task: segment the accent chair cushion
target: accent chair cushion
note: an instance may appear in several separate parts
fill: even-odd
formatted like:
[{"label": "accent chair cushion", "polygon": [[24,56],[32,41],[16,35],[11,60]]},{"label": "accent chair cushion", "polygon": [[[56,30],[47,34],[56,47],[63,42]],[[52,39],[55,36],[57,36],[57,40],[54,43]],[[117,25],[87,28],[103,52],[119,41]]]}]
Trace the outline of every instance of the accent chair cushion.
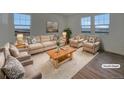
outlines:
[{"label": "accent chair cushion", "polygon": [[12,79],[16,79],[23,78],[25,72],[24,68],[20,62],[15,58],[11,56],[8,56],[7,60],[6,58],[6,64],[5,65],[2,69],[6,75],[8,77],[6,78]]},{"label": "accent chair cushion", "polygon": [[14,45],[10,45],[10,49],[9,49],[12,56],[14,57],[18,57],[19,55],[19,51]]}]

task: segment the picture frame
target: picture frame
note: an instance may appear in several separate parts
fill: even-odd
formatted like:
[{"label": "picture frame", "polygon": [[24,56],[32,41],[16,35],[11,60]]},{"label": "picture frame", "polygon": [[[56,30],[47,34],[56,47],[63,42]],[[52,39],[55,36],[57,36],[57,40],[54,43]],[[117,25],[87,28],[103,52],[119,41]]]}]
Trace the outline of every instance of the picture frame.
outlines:
[{"label": "picture frame", "polygon": [[58,24],[59,26],[58,22],[52,21],[47,21],[47,32],[49,33],[58,32]]}]

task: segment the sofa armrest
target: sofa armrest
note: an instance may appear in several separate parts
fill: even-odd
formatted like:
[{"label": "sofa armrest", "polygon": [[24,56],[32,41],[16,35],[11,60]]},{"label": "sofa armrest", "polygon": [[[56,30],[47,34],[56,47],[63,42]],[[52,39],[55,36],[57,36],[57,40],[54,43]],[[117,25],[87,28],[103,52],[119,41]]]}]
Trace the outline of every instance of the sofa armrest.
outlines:
[{"label": "sofa armrest", "polygon": [[84,39],[80,39],[77,41],[82,42],[84,41]]},{"label": "sofa armrest", "polygon": [[100,42],[95,42],[95,46],[99,46],[100,44]]},{"label": "sofa armrest", "polygon": [[21,48],[23,49],[18,49],[20,53],[21,52],[28,52],[28,48]]},{"label": "sofa armrest", "polygon": [[84,44],[88,42],[88,40],[84,40],[83,42]]},{"label": "sofa armrest", "polygon": [[29,53],[28,55],[20,57],[16,57],[17,60],[22,61],[26,60],[31,58],[31,55]]}]

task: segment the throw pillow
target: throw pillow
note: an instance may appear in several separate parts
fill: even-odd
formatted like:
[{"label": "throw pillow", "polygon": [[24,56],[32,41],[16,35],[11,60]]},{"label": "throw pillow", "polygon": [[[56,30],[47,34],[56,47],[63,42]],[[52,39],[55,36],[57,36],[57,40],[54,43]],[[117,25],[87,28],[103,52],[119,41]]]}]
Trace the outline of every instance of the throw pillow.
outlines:
[{"label": "throw pillow", "polygon": [[41,41],[44,42],[50,41],[50,36],[48,35],[42,35],[41,37]]},{"label": "throw pillow", "polygon": [[36,36],[33,38],[35,38],[37,43],[40,43],[41,41],[41,40],[40,36]]},{"label": "throw pillow", "polygon": [[11,56],[8,56],[7,60],[6,58],[6,63],[4,67],[2,69],[7,77],[7,78],[12,79],[17,79],[25,77],[24,76],[25,71],[24,68],[20,62],[15,58]]},{"label": "throw pillow", "polygon": [[33,43],[30,41],[32,41],[32,37],[31,36],[27,36],[26,39],[27,39],[27,43],[29,44]]},{"label": "throw pillow", "polygon": [[60,37],[56,34],[54,34],[53,40],[58,40],[59,38]]},{"label": "throw pillow", "polygon": [[36,44],[37,42],[37,41],[34,37],[31,42],[33,43],[31,44]]},{"label": "throw pillow", "polygon": [[10,49],[9,49],[12,56],[14,57],[18,57],[19,55],[19,51],[14,45],[10,45]]},{"label": "throw pillow", "polygon": [[89,37],[89,42],[91,43],[95,43],[95,38],[93,37]]}]

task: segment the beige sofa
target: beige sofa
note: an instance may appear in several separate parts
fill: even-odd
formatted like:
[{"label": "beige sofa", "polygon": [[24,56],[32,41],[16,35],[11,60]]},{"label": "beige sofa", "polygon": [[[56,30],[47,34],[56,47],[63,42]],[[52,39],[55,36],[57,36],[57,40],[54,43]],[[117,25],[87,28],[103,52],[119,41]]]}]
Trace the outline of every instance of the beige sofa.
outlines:
[{"label": "beige sofa", "polygon": [[[30,63],[30,61],[26,59],[27,60],[24,60],[25,58],[22,60],[24,61],[19,61],[22,62],[26,61],[24,62],[26,63],[22,63],[23,66],[25,70],[25,73],[23,78],[26,79],[41,79],[42,78],[42,74],[36,70],[35,69],[33,66],[32,61],[33,63],[32,59]],[[5,46],[1,49],[4,49],[4,57],[3,54],[2,56],[0,52],[0,61],[3,59],[4,59],[4,62],[1,63],[1,61],[0,64],[0,79],[6,79],[6,77],[3,77],[1,72],[1,68],[4,66],[6,59],[8,55],[12,56],[9,50],[9,46],[10,46],[8,42],[6,45],[5,43]]]},{"label": "beige sofa", "polygon": [[[33,54],[45,51],[51,49],[56,48],[57,47],[56,42],[56,37],[55,39],[54,35],[42,35],[40,36],[34,36],[33,38],[35,42],[32,44],[28,44],[28,50],[29,54]],[[65,45],[65,41],[66,42],[64,38],[62,36],[60,39],[60,46],[61,46]]]},{"label": "beige sofa", "polygon": [[83,46],[83,51],[85,51],[95,54],[100,48],[101,41],[100,38],[99,38],[95,36],[87,36],[85,41],[82,43],[84,43]]},{"label": "beige sofa", "polygon": [[79,48],[79,47],[83,46],[83,42],[85,39],[85,35],[78,35],[70,39],[70,46],[73,47]]}]

